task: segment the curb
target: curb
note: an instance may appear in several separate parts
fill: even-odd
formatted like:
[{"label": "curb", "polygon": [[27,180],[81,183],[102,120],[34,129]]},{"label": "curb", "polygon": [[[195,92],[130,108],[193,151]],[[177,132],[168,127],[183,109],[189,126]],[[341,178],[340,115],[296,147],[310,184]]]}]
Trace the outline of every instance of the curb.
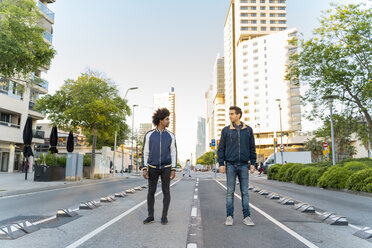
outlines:
[{"label": "curb", "polygon": [[40,192],[57,189],[61,189],[73,187],[78,186],[94,184],[106,182],[112,182],[124,180],[131,178],[127,176],[120,178],[99,179],[98,180],[72,183],[62,185],[45,187],[31,189],[25,190],[5,191],[2,193],[0,193],[0,198],[9,196],[26,194],[31,193]]}]

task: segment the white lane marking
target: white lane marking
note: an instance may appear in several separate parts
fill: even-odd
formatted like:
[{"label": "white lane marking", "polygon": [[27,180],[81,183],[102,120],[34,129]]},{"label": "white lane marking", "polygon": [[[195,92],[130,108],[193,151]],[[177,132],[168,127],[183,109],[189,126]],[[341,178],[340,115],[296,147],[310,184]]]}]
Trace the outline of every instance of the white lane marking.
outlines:
[{"label": "white lane marking", "polygon": [[197,248],[197,244],[193,243],[189,243],[187,246],[187,248]]},{"label": "white lane marking", "polygon": [[348,224],[348,226],[357,230],[361,230],[364,229],[351,224]]},{"label": "white lane marking", "polygon": [[196,188],[195,191],[196,193],[198,190],[198,188]]},{"label": "white lane marking", "polygon": [[45,219],[35,222],[31,223],[34,225],[37,225],[41,224],[45,222],[48,222],[49,221],[57,218],[56,214],[55,216],[50,217],[46,219]]},{"label": "white lane marking", "polygon": [[199,182],[199,178],[197,178],[197,182]]},{"label": "white lane marking", "polygon": [[97,185],[106,183],[117,182],[122,180],[112,180],[114,181],[109,181],[93,183],[87,183],[79,185],[74,185],[61,188],[47,190],[43,190],[35,192],[25,193],[16,195],[6,196],[1,197],[0,195],[0,200],[5,199],[13,198],[17,197],[30,195],[42,193],[49,192],[57,191],[62,190],[74,188],[88,186]]},{"label": "white lane marking", "polygon": [[[279,227],[298,240],[310,248],[320,248],[308,240],[300,235],[277,220],[268,214],[257,207],[250,203],[250,207],[254,209],[273,223]],[[226,190],[227,190],[226,186],[225,186],[220,182],[216,180],[215,181],[219,184]],[[241,197],[236,193],[233,194],[237,197],[237,198],[241,200]]]},{"label": "white lane marking", "polygon": [[194,217],[198,216],[197,215],[197,208],[195,207],[193,207],[191,212],[191,216]]},{"label": "white lane marking", "polygon": [[194,196],[195,201],[198,197],[197,195],[194,195]]},{"label": "white lane marking", "polygon": [[[108,222],[89,233],[84,236],[78,240],[66,247],[67,248],[75,248],[79,246],[87,241],[107,228],[118,221],[126,216],[135,210],[143,205],[148,201],[146,200],[144,200],[125,212],[116,217]],[[174,185],[180,181],[182,179],[179,179],[179,180],[170,185],[170,187]],[[156,192],[155,197],[162,193],[162,191],[161,191],[157,193]]]}]

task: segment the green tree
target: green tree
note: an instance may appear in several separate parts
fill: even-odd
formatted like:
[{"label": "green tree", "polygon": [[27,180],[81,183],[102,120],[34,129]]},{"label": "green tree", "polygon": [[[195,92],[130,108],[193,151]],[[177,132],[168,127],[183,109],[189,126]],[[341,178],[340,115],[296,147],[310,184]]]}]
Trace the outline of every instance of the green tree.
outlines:
[{"label": "green tree", "polygon": [[311,104],[313,109],[309,116],[311,118],[324,117],[325,109],[328,108],[326,100],[322,97],[329,95],[335,95],[339,96],[337,103],[341,105],[347,113],[355,112],[362,115],[367,123],[370,140],[372,141],[372,119],[371,115],[372,105],[372,82],[371,78],[372,72],[372,32],[372,9],[362,7],[365,5],[332,5],[333,9],[327,10],[320,19],[320,26],[313,31],[314,37],[306,41],[302,39],[293,39],[290,45],[299,46],[302,51],[298,54],[295,53],[291,54],[286,77],[291,83],[305,85],[308,89],[303,98],[305,104]]},{"label": "green tree", "polygon": [[120,127],[125,120],[127,115],[130,114],[130,110],[125,101],[119,95],[115,85],[110,80],[103,76],[93,72],[87,72],[79,76],[77,80],[66,80],[63,86],[53,95],[47,95],[37,101],[37,110],[44,111],[48,115],[48,119],[54,124],[65,130],[75,130],[80,127],[83,131],[88,131],[92,133],[93,137],[92,144],[91,173],[91,177],[94,178],[95,154],[97,139],[97,135],[99,131],[103,132],[112,133],[120,130]]},{"label": "green tree", "polygon": [[200,164],[209,166],[208,167],[208,168],[212,166],[214,163],[214,158],[215,154],[212,150],[211,152],[207,152],[202,155],[202,156],[197,159],[197,163]]},{"label": "green tree", "polygon": [[34,72],[43,67],[48,67],[56,52],[44,39],[42,34],[46,31],[39,24],[42,16],[34,0],[1,0],[0,5],[0,77],[6,80],[20,80],[28,83],[31,82],[30,77],[30,73]]},{"label": "green tree", "polygon": [[305,148],[307,151],[311,151],[313,159],[318,160],[323,156],[323,149],[322,144],[323,142],[314,137],[315,138],[309,139],[303,143],[305,144]]},{"label": "green tree", "polygon": [[[357,131],[358,127],[357,120],[352,117],[345,114],[333,114],[334,126],[334,134],[336,149],[336,160],[338,160],[350,157],[356,153],[355,148],[351,144],[351,135]],[[323,139],[331,144],[331,131],[330,118],[327,116],[323,121],[323,126],[316,131],[316,137],[325,138]]]}]

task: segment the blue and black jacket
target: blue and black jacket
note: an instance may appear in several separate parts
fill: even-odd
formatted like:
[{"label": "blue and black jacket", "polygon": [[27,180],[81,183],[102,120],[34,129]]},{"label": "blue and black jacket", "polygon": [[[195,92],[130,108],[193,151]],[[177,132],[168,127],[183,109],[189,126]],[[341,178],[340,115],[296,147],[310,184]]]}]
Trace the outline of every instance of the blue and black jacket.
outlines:
[{"label": "blue and black jacket", "polygon": [[253,166],[256,162],[257,156],[256,154],[255,141],[252,128],[243,123],[243,125],[240,131],[235,128],[232,124],[223,128],[221,135],[220,142],[218,148],[218,161],[220,166],[224,166],[226,161],[226,163],[242,164],[246,164],[250,161]]},{"label": "blue and black jacket", "polygon": [[177,151],[175,135],[169,131],[165,129],[161,131],[157,128],[147,132],[144,138],[143,150],[142,154],[144,155],[142,160],[144,164],[145,169],[149,167],[152,168],[161,169],[171,167],[172,171],[176,169],[177,161]]}]

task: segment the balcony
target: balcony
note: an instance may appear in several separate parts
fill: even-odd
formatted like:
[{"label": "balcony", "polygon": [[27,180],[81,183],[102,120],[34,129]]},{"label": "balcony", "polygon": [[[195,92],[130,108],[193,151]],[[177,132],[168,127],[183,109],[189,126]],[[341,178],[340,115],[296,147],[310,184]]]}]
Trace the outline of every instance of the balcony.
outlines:
[{"label": "balcony", "polygon": [[0,124],[1,126],[5,126],[19,129],[20,127],[21,126],[12,123],[1,121],[0,120]]},{"label": "balcony", "polygon": [[40,139],[44,139],[45,135],[45,131],[36,130],[32,130],[33,136],[33,138]]},{"label": "balcony", "polygon": [[43,33],[43,36],[51,45],[53,40],[53,35],[50,33],[46,31]]},{"label": "balcony", "polygon": [[35,84],[39,86],[47,91],[48,91],[48,87],[49,83],[48,81],[34,75],[34,72],[31,77],[31,78],[35,83]]},{"label": "balcony", "polygon": [[54,21],[55,15],[53,11],[52,11],[45,5],[41,2],[39,0],[38,4],[38,7],[44,15],[45,14],[50,20],[52,20],[54,24]]}]

